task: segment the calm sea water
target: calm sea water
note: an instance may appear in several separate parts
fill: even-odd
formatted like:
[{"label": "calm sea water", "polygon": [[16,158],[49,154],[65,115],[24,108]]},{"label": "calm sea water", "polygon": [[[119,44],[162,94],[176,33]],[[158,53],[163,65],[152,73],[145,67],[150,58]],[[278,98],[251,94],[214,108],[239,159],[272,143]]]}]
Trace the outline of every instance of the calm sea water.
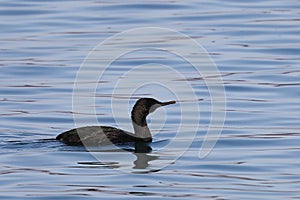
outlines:
[{"label": "calm sea water", "polygon": [[[168,199],[176,197],[180,199],[300,199],[300,194],[300,131],[300,67],[300,0],[228,1],[154,1],[148,2],[126,1],[31,1],[12,0],[0,3],[1,28],[0,37],[0,147],[0,195],[1,199]],[[211,109],[213,100],[206,81],[211,77],[197,74],[190,64],[178,56],[151,49],[131,52],[121,56],[117,49],[108,51],[100,47],[97,59],[88,71],[90,75],[95,74],[98,79],[80,80],[75,78],[85,59],[95,46],[118,33],[140,27],[159,27],[170,30],[175,30],[194,39],[205,48],[218,68],[226,94],[226,99],[217,99],[217,102],[225,102],[227,106],[218,112],[226,112],[224,127],[220,126],[214,128],[223,131],[211,153],[203,158],[199,157],[200,148],[204,141],[212,116]],[[136,99],[141,96],[154,97],[161,100],[178,100],[177,104],[162,109],[151,115],[148,122],[154,136],[154,141],[151,145],[152,151],[146,154],[134,153],[132,145],[123,146],[127,151],[110,146],[88,151],[82,147],[70,147],[51,139],[61,132],[83,124],[90,125],[96,118],[100,124],[116,126],[132,131],[129,118],[130,110]],[[161,35],[163,39],[149,44],[164,44],[170,48],[190,50],[187,41]],[[119,56],[101,78],[101,72],[106,69],[100,63],[106,63],[109,56]],[[129,43],[137,49],[147,46],[147,40],[140,43]],[[134,37],[125,34],[119,41],[131,42]],[[74,91],[74,83],[80,83],[79,96]],[[84,101],[94,98],[93,108]],[[171,73],[170,69],[179,73],[184,78]],[[82,106],[78,113],[74,102]],[[186,82],[196,95],[191,95]],[[204,62],[199,55],[198,64]],[[92,89],[94,96],[87,92]],[[75,117],[81,118],[77,123]],[[199,123],[194,121],[199,117]]]}]

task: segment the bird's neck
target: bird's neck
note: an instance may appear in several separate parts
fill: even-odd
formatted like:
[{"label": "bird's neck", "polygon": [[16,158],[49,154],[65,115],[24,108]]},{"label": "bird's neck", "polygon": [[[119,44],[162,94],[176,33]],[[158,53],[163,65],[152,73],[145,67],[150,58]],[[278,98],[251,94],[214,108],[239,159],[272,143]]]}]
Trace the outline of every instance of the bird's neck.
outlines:
[{"label": "bird's neck", "polygon": [[151,142],[152,140],[152,136],[149,128],[148,127],[146,120],[146,116],[141,117],[133,113],[131,117],[132,121],[132,125],[133,125],[135,136],[142,141],[147,142]]}]

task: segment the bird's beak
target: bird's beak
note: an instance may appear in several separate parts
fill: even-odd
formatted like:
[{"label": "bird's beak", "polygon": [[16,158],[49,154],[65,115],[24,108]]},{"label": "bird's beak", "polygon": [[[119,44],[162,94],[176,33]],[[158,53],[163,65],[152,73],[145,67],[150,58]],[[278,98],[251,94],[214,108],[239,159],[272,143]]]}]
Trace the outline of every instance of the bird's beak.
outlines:
[{"label": "bird's beak", "polygon": [[150,113],[154,112],[157,108],[168,105],[173,104],[177,103],[175,102],[177,101],[170,101],[166,102],[160,102],[152,106],[151,107],[149,111],[149,113]]},{"label": "bird's beak", "polygon": [[161,102],[160,105],[163,106],[170,105],[171,104],[175,104],[177,102],[175,101],[169,101],[167,102]]}]

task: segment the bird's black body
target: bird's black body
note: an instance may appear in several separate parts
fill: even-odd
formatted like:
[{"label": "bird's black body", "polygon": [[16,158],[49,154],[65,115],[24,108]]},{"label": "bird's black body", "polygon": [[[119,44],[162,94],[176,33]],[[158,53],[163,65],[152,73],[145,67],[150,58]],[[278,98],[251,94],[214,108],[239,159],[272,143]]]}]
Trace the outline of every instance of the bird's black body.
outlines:
[{"label": "bird's black body", "polygon": [[69,145],[80,146],[84,145],[93,146],[97,146],[108,145],[112,143],[118,144],[123,143],[127,143],[137,141],[138,138],[135,138],[132,133],[124,131],[123,130],[112,127],[106,126],[85,126],[87,127],[82,127],[75,129],[77,128],[62,133],[56,137],[57,140],[61,140],[67,144]]},{"label": "bird's black body", "polygon": [[141,98],[135,104],[131,113],[131,118],[135,133],[134,134],[123,130],[112,127],[106,126],[89,126],[72,129],[68,131],[61,133],[55,138],[69,145],[78,146],[86,145],[84,146],[99,146],[112,144],[119,144],[135,142],[152,142],[152,137],[150,131],[147,125],[146,118],[148,114],[152,112],[159,107],[175,103],[175,101],[164,102],[160,102],[154,99],[150,98]]}]

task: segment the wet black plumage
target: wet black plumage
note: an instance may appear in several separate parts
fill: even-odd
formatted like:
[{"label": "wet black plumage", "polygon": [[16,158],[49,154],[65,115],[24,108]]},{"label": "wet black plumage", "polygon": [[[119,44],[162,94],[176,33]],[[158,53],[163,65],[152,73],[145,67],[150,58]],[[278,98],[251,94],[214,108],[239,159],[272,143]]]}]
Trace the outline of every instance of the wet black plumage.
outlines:
[{"label": "wet black plumage", "polygon": [[97,146],[108,145],[112,143],[117,144],[127,143],[134,142],[151,142],[152,138],[151,133],[147,125],[146,118],[148,114],[154,111],[159,107],[167,105],[177,103],[174,101],[160,102],[152,98],[142,98],[137,101],[132,110],[131,115],[132,122],[134,129],[134,134],[117,128],[106,126],[89,126],[72,129],[68,131],[61,133],[55,138],[69,145],[80,146],[84,145],[91,146]]}]

